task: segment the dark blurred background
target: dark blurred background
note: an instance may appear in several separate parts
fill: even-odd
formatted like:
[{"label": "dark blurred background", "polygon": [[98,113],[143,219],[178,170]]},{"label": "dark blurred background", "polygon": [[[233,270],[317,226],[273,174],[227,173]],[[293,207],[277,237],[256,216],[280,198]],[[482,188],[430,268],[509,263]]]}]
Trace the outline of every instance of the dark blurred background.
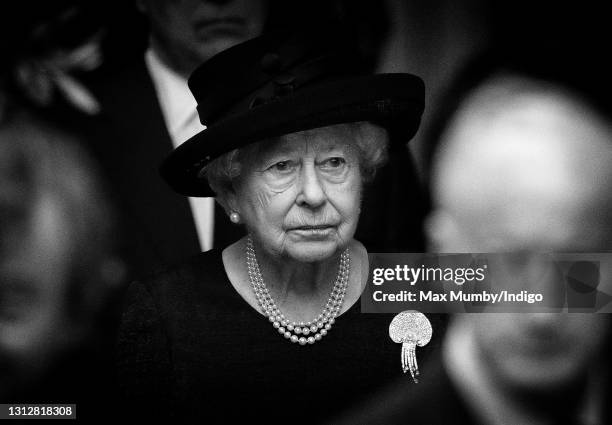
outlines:
[{"label": "dark blurred background", "polygon": [[[608,17],[603,6],[593,1],[565,4],[555,2],[468,0],[460,2],[448,0],[326,0],[306,1],[273,1],[269,26],[298,25],[315,26],[328,16],[339,17],[354,30],[365,61],[380,72],[411,72],[423,77],[427,87],[427,107],[420,135],[427,132],[431,113],[441,92],[469,57],[490,45],[545,53],[557,52],[567,66],[597,69],[603,64],[610,35]],[[98,33],[102,55],[102,63],[121,63],[136,54],[142,54],[147,44],[147,23],[133,1],[88,1],[63,0],[54,2],[32,1],[5,4],[0,15],[0,64],[4,73],[14,72],[14,63],[59,47],[69,49]],[[417,158],[421,155],[421,136],[411,143]]]}]

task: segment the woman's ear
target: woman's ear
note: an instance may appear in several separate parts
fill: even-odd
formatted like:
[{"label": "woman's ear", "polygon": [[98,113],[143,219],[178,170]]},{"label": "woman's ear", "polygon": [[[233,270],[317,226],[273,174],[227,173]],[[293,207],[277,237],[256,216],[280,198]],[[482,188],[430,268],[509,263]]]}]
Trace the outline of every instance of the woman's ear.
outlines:
[{"label": "woman's ear", "polygon": [[239,208],[236,192],[233,187],[229,187],[217,196],[217,201],[221,205],[228,216],[235,212],[240,213]]},{"label": "woman's ear", "polygon": [[229,216],[230,221],[235,224],[242,224],[242,218],[240,213],[240,209],[238,205],[238,200],[236,194],[236,192],[232,189],[228,194],[226,198],[227,205],[226,212]]}]

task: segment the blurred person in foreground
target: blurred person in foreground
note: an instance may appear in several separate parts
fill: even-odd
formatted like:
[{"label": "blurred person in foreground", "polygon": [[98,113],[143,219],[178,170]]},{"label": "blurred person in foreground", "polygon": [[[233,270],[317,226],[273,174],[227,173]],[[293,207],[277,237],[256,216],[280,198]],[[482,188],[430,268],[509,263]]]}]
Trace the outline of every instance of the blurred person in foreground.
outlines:
[{"label": "blurred person in foreground", "polygon": [[[292,29],[300,27],[321,28],[328,19],[350,29],[356,34],[342,34],[357,55],[353,66],[370,71],[376,62],[378,50],[383,40],[380,27],[384,27],[383,5],[373,5],[367,12],[367,20],[354,23],[351,15],[344,22],[337,11],[343,3],[348,10],[352,2],[341,1],[197,0],[139,0],[137,4],[149,24],[149,42],[145,52],[134,51],[132,57],[106,64],[100,71],[100,79],[92,86],[103,110],[99,128],[95,129],[96,149],[110,179],[119,203],[126,232],[126,253],[130,256],[131,276],[137,278],[157,267],[168,265],[215,246],[224,247],[245,235],[242,230],[231,224],[220,207],[210,198],[182,197],[172,192],[159,177],[158,166],[171,150],[203,129],[207,123],[198,116],[196,104],[187,86],[187,78],[195,68],[215,55],[237,44],[279,28]],[[366,246],[378,250],[421,250],[423,243],[420,231],[425,211],[403,201],[402,191],[408,186],[416,192],[419,186],[406,146],[394,150],[389,162],[378,174],[376,181],[364,196],[364,212],[358,233]],[[367,48],[354,49],[366,37]],[[414,219],[410,222],[404,219],[408,213]]]},{"label": "blurred person in foreground", "polygon": [[407,74],[361,75],[350,65],[353,56],[320,27],[316,33],[294,34],[269,34],[227,50],[199,67],[188,80],[202,119],[211,125],[176,149],[162,165],[162,175],[174,190],[183,195],[215,197],[233,224],[244,225],[247,235],[229,246],[207,251],[130,287],[119,343],[119,371],[124,390],[137,414],[144,413],[197,423],[240,423],[246,421],[273,423],[313,423],[337,411],[341,406],[354,402],[402,372],[395,366],[396,348],[387,335],[389,317],[361,315],[358,302],[368,275],[367,249],[355,238],[364,188],[387,158],[391,143],[403,145],[416,133],[424,105],[424,87],[420,78]]},{"label": "blurred person in foreground", "polygon": [[[604,99],[589,86],[593,81],[578,79],[540,58],[523,61],[493,54],[475,62],[459,80],[440,119],[440,132],[433,158],[431,184],[434,208],[428,220],[427,233],[433,252],[461,253],[510,252],[599,252],[612,250],[612,122]],[[571,313],[469,314],[456,314],[451,320],[439,358],[431,358],[422,371],[420,384],[399,383],[349,418],[346,423],[398,424],[403,423],[433,424],[528,425],[568,424],[594,425],[610,423],[609,389],[610,316],[606,314]],[[610,265],[602,265],[602,283],[610,285]],[[515,263],[516,278],[529,263]]]},{"label": "blurred person in foreground", "polygon": [[0,120],[0,397],[3,403],[77,403],[80,419],[104,417],[104,412],[99,411],[100,406],[114,396],[112,377],[113,328],[118,318],[112,301],[122,277],[123,269],[112,248],[112,215],[88,157],[78,147],[74,138],[16,106],[4,104]]}]

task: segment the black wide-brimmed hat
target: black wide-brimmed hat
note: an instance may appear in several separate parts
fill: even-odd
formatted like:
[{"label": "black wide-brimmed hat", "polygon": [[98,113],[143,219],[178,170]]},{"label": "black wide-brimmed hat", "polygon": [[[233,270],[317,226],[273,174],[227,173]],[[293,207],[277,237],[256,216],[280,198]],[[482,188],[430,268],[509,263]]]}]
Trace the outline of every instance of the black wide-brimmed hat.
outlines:
[{"label": "black wide-brimmed hat", "polygon": [[176,192],[189,196],[215,196],[205,178],[201,178],[201,170],[211,161],[223,154],[251,143],[286,134],[335,124],[368,121],[381,125],[394,133],[393,139],[405,144],[417,132],[424,106],[424,84],[419,77],[405,73],[369,75],[360,74],[354,55],[325,30],[315,34],[270,34],[246,42],[220,53],[196,69],[189,79],[189,87],[197,102],[200,121],[208,127],[175,149],[163,163],[160,169],[161,175]]}]

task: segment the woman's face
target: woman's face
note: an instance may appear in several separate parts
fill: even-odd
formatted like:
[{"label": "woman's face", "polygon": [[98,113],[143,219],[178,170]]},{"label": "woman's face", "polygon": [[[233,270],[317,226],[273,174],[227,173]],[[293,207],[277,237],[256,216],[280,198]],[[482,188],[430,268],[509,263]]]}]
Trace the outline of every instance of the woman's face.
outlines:
[{"label": "woman's face", "polygon": [[351,139],[351,134],[346,126],[331,126],[282,136],[275,144],[260,145],[252,158],[241,158],[242,167],[230,205],[238,212],[258,245],[275,258],[287,258],[302,262],[314,262],[328,258],[347,245],[353,236],[358,222],[362,184],[358,154]]}]

